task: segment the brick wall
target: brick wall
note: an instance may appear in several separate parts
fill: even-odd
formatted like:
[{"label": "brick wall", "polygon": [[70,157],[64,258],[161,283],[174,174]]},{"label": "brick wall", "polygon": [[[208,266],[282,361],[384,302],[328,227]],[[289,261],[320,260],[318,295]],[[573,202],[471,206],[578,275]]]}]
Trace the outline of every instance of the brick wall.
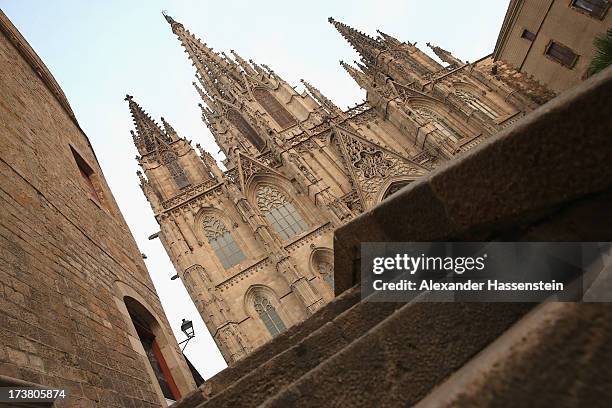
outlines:
[{"label": "brick wall", "polygon": [[[89,142],[58,97],[51,92],[52,87],[44,73],[44,66],[36,68],[24,58],[24,51],[31,50],[2,14],[2,29],[0,39],[0,230],[0,374],[48,386],[69,388],[70,399],[62,404],[66,406],[140,407],[160,405],[159,386],[151,380],[151,372],[133,328],[122,305],[126,287],[130,289],[130,295],[140,301],[157,320],[162,349],[179,388],[183,393],[195,387],[173,337],[139,251],[105,181]],[[94,179],[102,203],[92,200],[74,159],[71,145],[95,172]]]}]

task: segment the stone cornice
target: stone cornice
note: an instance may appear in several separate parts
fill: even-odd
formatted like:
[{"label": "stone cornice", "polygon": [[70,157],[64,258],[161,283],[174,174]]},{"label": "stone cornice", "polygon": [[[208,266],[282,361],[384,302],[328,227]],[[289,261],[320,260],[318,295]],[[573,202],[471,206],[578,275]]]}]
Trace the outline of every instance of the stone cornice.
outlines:
[{"label": "stone cornice", "polygon": [[182,193],[162,202],[162,206],[165,212],[172,210],[201,195],[209,192],[217,188],[223,184],[222,182],[219,182],[213,179],[211,179],[204,182],[191,187],[187,190]]},{"label": "stone cornice", "polygon": [[265,257],[255,262],[255,263],[250,266],[238,272],[238,273],[216,285],[216,288],[222,291],[233,285],[239,281],[244,279],[250,276],[259,271],[269,264],[269,257]]},{"label": "stone cornice", "polygon": [[306,234],[300,237],[294,241],[286,245],[285,248],[289,253],[296,249],[313,240],[327,231],[333,229],[332,223],[328,222],[312,229]]}]

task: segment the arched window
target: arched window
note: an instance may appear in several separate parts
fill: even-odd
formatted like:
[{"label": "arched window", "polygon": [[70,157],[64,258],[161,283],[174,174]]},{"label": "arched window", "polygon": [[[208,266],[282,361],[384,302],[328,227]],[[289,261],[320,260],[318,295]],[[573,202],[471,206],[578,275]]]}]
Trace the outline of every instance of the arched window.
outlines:
[{"label": "arched window", "polygon": [[334,290],[334,276],[333,259],[333,255],[332,251],[326,248],[318,248],[313,251],[311,260],[312,264],[311,265],[314,270],[319,273],[325,282]]},{"label": "arched window", "polygon": [[481,100],[470,93],[462,90],[456,90],[455,93],[459,98],[470,106],[470,107],[483,113],[487,116],[492,119],[496,119],[500,114],[492,108]]},{"label": "arched window", "polygon": [[253,305],[255,310],[270,333],[273,337],[286,330],[286,326],[271,303],[269,299],[262,294],[256,294],[253,300]]},{"label": "arched window", "polygon": [[439,115],[433,111],[427,108],[423,107],[418,107],[413,110],[423,118],[427,120],[434,125],[437,133],[444,138],[449,138],[453,140],[453,141],[457,141],[463,137],[460,134],[454,130],[452,126],[450,126],[446,120]]},{"label": "arched window", "polygon": [[283,129],[295,124],[296,122],[292,115],[282,106],[270,92],[262,88],[256,88],[253,92],[254,96],[257,101],[279,125]]},{"label": "arched window", "polygon": [[240,113],[233,109],[230,109],[227,113],[227,117],[228,121],[234,125],[238,130],[254,147],[260,151],[264,150],[265,144],[257,133],[249,123],[244,119]]},{"label": "arched window", "polygon": [[256,197],[258,208],[270,224],[283,240],[287,239],[302,232],[307,230],[308,226],[300,214],[293,205],[282,192],[275,188],[270,186],[262,186],[257,190]]},{"label": "arched window", "polygon": [[205,216],[202,221],[205,235],[213,250],[225,269],[227,269],[243,261],[245,257],[239,246],[235,242],[231,234],[222,221],[212,216]]},{"label": "arched window", "polygon": [[163,152],[161,156],[163,164],[167,167],[172,177],[179,188],[180,189],[184,188],[190,185],[189,181],[183,169],[177,161],[177,157],[175,153],[167,150]]}]

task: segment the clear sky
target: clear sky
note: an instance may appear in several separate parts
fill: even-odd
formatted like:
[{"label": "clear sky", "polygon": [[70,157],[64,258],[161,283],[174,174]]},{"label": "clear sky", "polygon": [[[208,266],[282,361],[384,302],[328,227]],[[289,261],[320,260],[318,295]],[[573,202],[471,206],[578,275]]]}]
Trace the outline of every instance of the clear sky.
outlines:
[{"label": "clear sky", "polygon": [[343,108],[361,101],[366,96],[338,64],[340,58],[350,63],[358,56],[327,21],[329,16],[373,35],[379,29],[403,41],[417,42],[424,49],[427,41],[447,49],[463,60],[473,61],[492,52],[508,4],[508,0],[375,0],[243,1],[233,0],[170,1],[154,0],[141,1],[27,0],[0,0],[0,7],[35,49],[62,87],[82,127],[91,140],[106,178],[140,248],[148,257],[146,263],[178,341],[184,338],[179,326],[182,318],[193,319],[196,336],[184,352],[207,379],[226,366],[181,282],[169,280],[175,272],[159,240],[148,241],[146,237],[159,230],[151,210],[138,185],[136,153],[129,131],[133,126],[124,95],[129,92],[157,121],[163,115],[183,137],[201,144],[219,159],[213,138],[201,121],[198,96],[191,84],[194,79],[194,69],[161,13],[163,9],[217,51],[234,49],[245,58],[269,65],[278,74],[302,91],[301,78],[306,79]]}]

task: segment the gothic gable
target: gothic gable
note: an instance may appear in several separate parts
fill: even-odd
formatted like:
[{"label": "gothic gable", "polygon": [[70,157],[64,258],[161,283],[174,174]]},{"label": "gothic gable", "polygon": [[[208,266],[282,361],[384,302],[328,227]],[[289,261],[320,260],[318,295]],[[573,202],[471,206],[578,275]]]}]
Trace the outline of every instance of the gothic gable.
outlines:
[{"label": "gothic gable", "polygon": [[353,131],[344,127],[334,126],[334,128],[347,169],[360,198],[364,209],[370,208],[376,204],[381,189],[387,186],[389,180],[407,180],[416,178],[426,173],[426,169],[420,165],[378,144],[364,138]]},{"label": "gothic gable", "polygon": [[257,160],[249,157],[239,152],[238,156],[238,168],[240,184],[240,187],[243,192],[246,192],[246,187],[248,183],[254,176],[262,174],[270,174],[279,176],[285,178],[282,174],[272,168]]}]

